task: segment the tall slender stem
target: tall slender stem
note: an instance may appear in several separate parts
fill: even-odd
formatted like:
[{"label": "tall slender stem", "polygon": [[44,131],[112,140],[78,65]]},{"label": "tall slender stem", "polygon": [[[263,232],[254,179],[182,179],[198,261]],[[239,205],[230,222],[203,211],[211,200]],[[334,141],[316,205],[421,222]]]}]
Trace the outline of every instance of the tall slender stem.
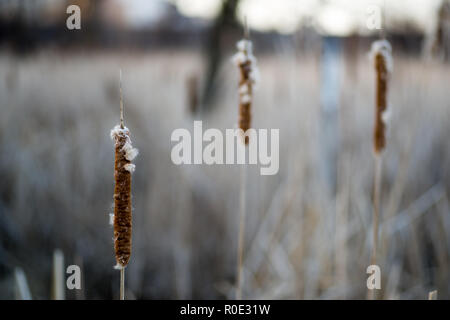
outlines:
[{"label": "tall slender stem", "polygon": [[247,20],[247,16],[244,16],[244,37],[247,41],[248,40],[250,35],[249,34],[249,30]]},{"label": "tall slender stem", "polygon": [[383,0],[382,17],[381,23],[380,38],[382,39],[386,39],[386,2],[387,1]]},{"label": "tall slender stem", "polygon": [[125,300],[125,267],[124,267],[120,269],[120,300]]},{"label": "tall slender stem", "polygon": [[240,180],[240,216],[239,225],[238,246],[237,269],[236,297],[237,300],[240,300],[242,297],[242,288],[243,276],[242,272],[243,266],[243,259],[244,239],[245,231],[246,209],[246,165],[242,163],[240,173],[241,182]]},{"label": "tall slender stem", "polygon": [[122,71],[120,68],[119,75],[119,82],[120,100],[120,125],[123,130],[124,127],[124,110],[123,103],[122,86]]},{"label": "tall slender stem", "polygon": [[[375,171],[374,175],[373,196],[373,233],[371,261],[371,265],[376,265],[377,261],[378,237],[379,213],[380,200],[381,180],[382,158],[381,153],[375,153]],[[373,289],[368,291],[368,298],[371,300],[376,298],[375,289]]]}]

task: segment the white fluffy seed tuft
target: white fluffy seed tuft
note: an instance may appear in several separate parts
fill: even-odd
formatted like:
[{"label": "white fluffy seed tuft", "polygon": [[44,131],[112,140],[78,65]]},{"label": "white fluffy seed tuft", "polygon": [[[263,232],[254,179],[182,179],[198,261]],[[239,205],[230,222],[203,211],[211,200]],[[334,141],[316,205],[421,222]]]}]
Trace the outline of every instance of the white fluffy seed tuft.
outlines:
[{"label": "white fluffy seed tuft", "polygon": [[127,140],[122,149],[124,152],[125,150],[125,158],[130,161],[131,161],[137,156],[139,152],[138,149],[134,148],[131,143],[131,141],[128,136],[127,139]]},{"label": "white fluffy seed tuft", "polygon": [[250,62],[251,70],[250,75],[250,80],[253,85],[256,85],[259,80],[259,72],[257,68],[257,60],[253,54],[252,41],[245,39],[241,39],[243,40],[238,41],[236,46],[239,51],[232,57],[232,61],[238,66],[239,66],[245,63]]},{"label": "white fluffy seed tuft", "polygon": [[130,163],[128,165],[127,163],[124,167],[124,169],[131,173],[133,173],[135,170],[135,165]]},{"label": "white fluffy seed tuft", "polygon": [[111,131],[110,134],[112,140],[113,138],[113,140],[118,136],[124,136],[128,137],[129,135],[129,130],[127,127],[121,128],[120,125],[116,125]]},{"label": "white fluffy seed tuft", "polygon": [[[117,141],[119,137],[127,139],[121,150],[125,152],[125,158],[129,161],[131,161],[136,158],[136,157],[139,153],[138,149],[134,148],[132,145],[131,140],[129,136],[129,130],[127,127],[121,128],[120,125],[116,125],[111,131],[110,135],[113,140],[117,142]],[[124,166],[125,170],[130,171],[128,172],[132,173],[135,171],[135,165],[130,163]]]},{"label": "white fluffy seed tuft", "polygon": [[391,44],[386,40],[382,39],[384,40],[378,40],[372,43],[370,54],[372,61],[374,61],[375,57],[378,53],[382,54],[386,62],[386,67],[389,73],[392,73],[393,69],[393,65],[392,50]]},{"label": "white fluffy seed tuft", "polygon": [[251,96],[248,94],[244,94],[240,96],[240,99],[242,104],[246,104],[251,102]]}]

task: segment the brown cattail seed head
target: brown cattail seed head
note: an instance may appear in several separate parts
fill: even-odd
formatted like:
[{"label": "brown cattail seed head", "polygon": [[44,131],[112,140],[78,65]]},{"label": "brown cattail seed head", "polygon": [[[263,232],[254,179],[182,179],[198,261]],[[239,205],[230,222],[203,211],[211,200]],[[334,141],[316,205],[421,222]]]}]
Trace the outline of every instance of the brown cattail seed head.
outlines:
[{"label": "brown cattail seed head", "polygon": [[122,128],[118,124],[111,132],[111,137],[114,141],[115,145],[115,168],[114,175],[115,179],[114,200],[114,244],[116,261],[117,263],[116,268],[124,268],[128,263],[131,255],[132,223],[131,181],[131,175],[135,168],[134,164],[130,162],[138,155],[138,150],[132,147],[129,135],[129,131],[126,127]]},{"label": "brown cattail seed head", "polygon": [[[245,133],[251,126],[251,108],[253,95],[253,91],[257,78],[257,73],[256,60],[252,53],[252,44],[250,40],[243,39],[237,43],[238,52],[234,55],[233,60],[238,67],[240,72],[239,89],[239,117],[238,126]],[[249,137],[245,135],[245,144],[249,143]]]},{"label": "brown cattail seed head", "polygon": [[376,87],[375,122],[373,138],[374,142],[374,152],[377,154],[383,151],[386,145],[386,130],[388,114],[388,101],[387,97],[389,77],[392,70],[392,66],[391,47],[388,41],[384,40],[373,42],[372,47],[372,52],[376,74]]}]

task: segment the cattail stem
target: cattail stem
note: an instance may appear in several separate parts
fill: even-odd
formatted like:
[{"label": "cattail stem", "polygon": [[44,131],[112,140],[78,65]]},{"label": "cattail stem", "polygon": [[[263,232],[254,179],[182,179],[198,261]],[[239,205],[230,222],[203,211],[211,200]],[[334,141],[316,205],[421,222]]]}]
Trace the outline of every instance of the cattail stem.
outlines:
[{"label": "cattail stem", "polygon": [[[379,217],[380,209],[379,211],[380,201],[381,182],[382,162],[382,158],[381,154],[375,154],[375,170],[374,174],[373,195],[373,222],[372,227],[373,229],[372,248],[370,264],[375,266],[377,263],[378,237]],[[376,289],[369,289],[368,294],[368,299],[371,300],[376,299]]]},{"label": "cattail stem", "polygon": [[119,77],[119,82],[120,100],[120,126],[122,130],[124,127],[124,108],[123,103],[122,86],[122,71],[120,68]]},{"label": "cattail stem", "polygon": [[120,269],[120,300],[125,300],[125,268],[121,268],[123,269]]},{"label": "cattail stem", "polygon": [[386,37],[386,2],[387,1],[383,0],[383,6],[381,12],[381,27],[379,31],[380,31],[380,39],[385,39]]},{"label": "cattail stem", "polygon": [[248,40],[250,35],[249,34],[249,30],[247,20],[247,16],[244,16],[244,38]]},{"label": "cattail stem", "polygon": [[240,174],[240,208],[239,231],[238,240],[237,263],[237,269],[236,292],[236,300],[240,300],[242,297],[243,268],[243,258],[245,229],[246,211],[246,173],[246,166],[244,163],[241,167]]},{"label": "cattail stem", "polygon": [[381,186],[382,159],[381,155],[377,154],[375,157],[375,171],[374,175],[373,198],[373,244],[372,251],[371,264],[376,264],[377,258],[378,231],[379,219],[380,192]]}]

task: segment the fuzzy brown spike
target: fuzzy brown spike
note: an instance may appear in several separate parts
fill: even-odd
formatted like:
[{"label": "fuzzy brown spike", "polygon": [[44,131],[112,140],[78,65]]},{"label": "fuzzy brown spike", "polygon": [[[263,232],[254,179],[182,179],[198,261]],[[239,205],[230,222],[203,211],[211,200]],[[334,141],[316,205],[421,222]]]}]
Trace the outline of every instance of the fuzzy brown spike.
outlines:
[{"label": "fuzzy brown spike", "polygon": [[377,154],[383,151],[386,145],[386,135],[385,137],[386,126],[383,119],[383,114],[387,108],[387,92],[388,70],[385,57],[382,53],[378,52],[375,56],[376,84],[376,111],[375,116],[374,139],[374,150]]},{"label": "fuzzy brown spike", "polygon": [[116,260],[118,267],[124,267],[128,264],[131,254],[132,232],[132,218],[131,187],[131,172],[125,168],[132,163],[127,159],[124,147],[129,138],[124,130],[118,130],[116,135],[114,136],[115,144],[115,178],[114,201],[114,243]]},{"label": "fuzzy brown spike", "polygon": [[[240,99],[239,108],[239,118],[238,122],[239,128],[243,130],[244,134],[251,126],[251,101],[243,101],[243,99]],[[247,60],[239,65],[240,73],[240,77],[239,86],[247,85],[248,91],[247,93],[251,98],[252,94],[252,82],[250,78],[251,66],[251,61]],[[247,145],[249,142],[249,137],[245,135],[245,144]]]},{"label": "fuzzy brown spike", "polygon": [[[244,133],[251,128],[251,111],[254,87],[258,77],[258,72],[256,64],[256,59],[253,55],[252,50],[252,42],[245,37],[237,43],[238,52],[234,55],[233,59],[239,70],[240,79],[239,80],[239,113],[238,126]],[[245,136],[245,141],[246,146],[249,142],[249,137]],[[248,36],[248,31],[246,31],[246,37]]]}]

